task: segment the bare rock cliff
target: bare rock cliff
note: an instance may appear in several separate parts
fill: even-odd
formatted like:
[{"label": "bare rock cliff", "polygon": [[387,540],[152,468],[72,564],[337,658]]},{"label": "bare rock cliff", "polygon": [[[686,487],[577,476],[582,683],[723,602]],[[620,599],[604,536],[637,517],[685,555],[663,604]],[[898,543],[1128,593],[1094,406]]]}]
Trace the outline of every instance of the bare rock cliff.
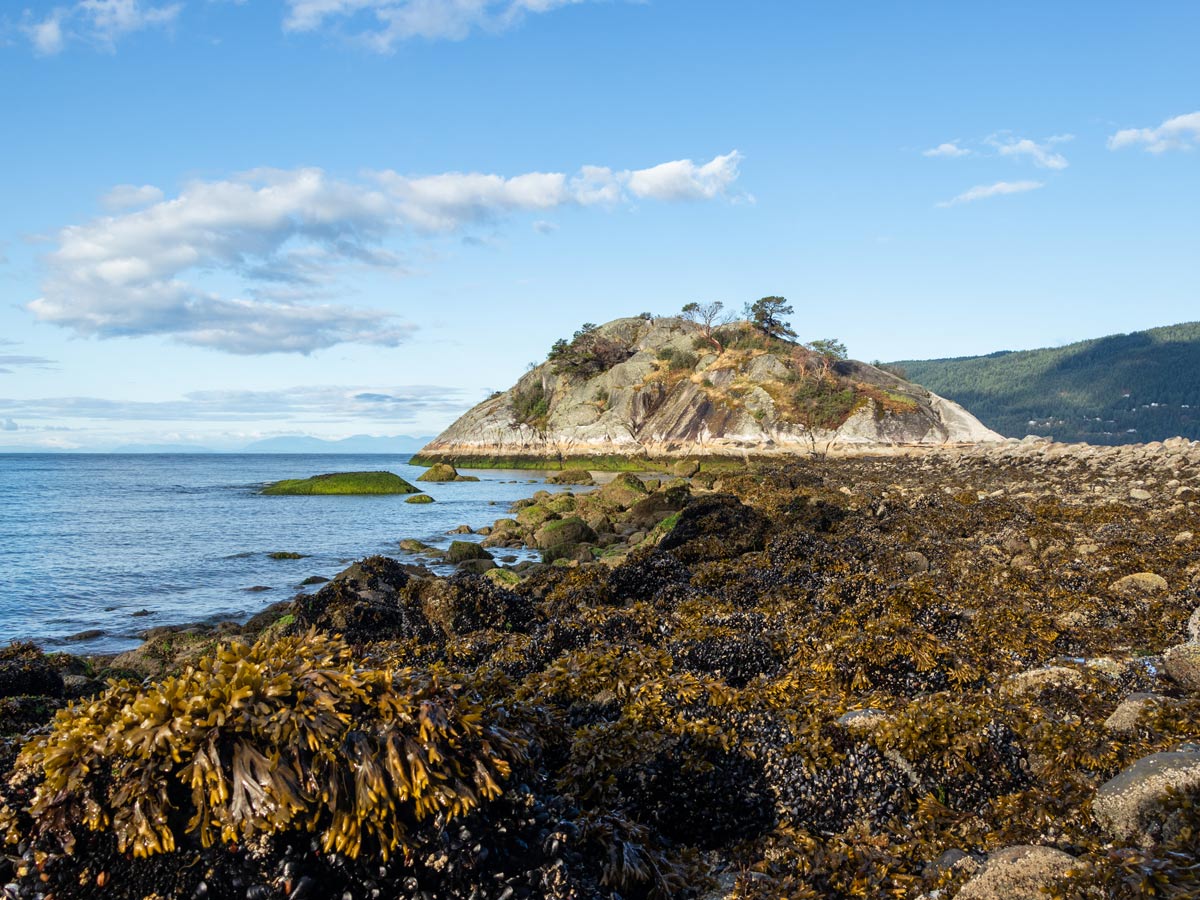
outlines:
[{"label": "bare rock cliff", "polygon": [[672,456],[804,453],[846,446],[970,443],[1004,440],[955,403],[866,363],[822,356],[793,343],[764,336],[744,322],[724,327],[709,336],[696,324],[675,318],[623,318],[578,334],[573,342],[559,342],[546,362],[525,374],[512,389],[495,395],[471,409],[419,453],[422,460],[516,457]]}]

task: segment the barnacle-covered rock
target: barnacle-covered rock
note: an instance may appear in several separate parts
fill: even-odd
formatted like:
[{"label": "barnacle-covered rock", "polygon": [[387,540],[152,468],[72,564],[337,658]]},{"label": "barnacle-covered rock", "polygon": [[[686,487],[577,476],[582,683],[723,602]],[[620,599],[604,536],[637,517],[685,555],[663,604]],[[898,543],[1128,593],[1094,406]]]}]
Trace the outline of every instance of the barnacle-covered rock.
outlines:
[{"label": "barnacle-covered rock", "polygon": [[61,674],[53,667],[38,647],[28,643],[14,643],[0,649],[0,698],[24,695],[58,697],[63,694],[63,682]]},{"label": "barnacle-covered rock", "polygon": [[1059,850],[1038,846],[1014,846],[990,853],[981,872],[966,883],[955,896],[957,900],[1041,900],[1078,864],[1075,858]]},{"label": "barnacle-covered rock", "polygon": [[380,555],[363,559],[348,568],[314,594],[298,596],[294,602],[295,628],[299,632],[310,627],[342,635],[351,643],[398,638],[432,639],[436,633],[418,604],[414,604],[403,591],[411,576],[406,568],[395,560]]},{"label": "barnacle-covered rock", "polygon": [[1163,655],[1163,662],[1165,673],[1182,688],[1189,691],[1200,692],[1200,643],[1193,642],[1174,646],[1165,651]]},{"label": "barnacle-covered rock", "polygon": [[1183,829],[1194,830],[1196,821],[1193,805],[1200,797],[1200,752],[1163,752],[1144,757],[1101,786],[1092,802],[1092,813],[1105,830],[1116,839],[1147,844],[1163,839],[1172,840]]},{"label": "barnacle-covered rock", "polygon": [[676,523],[659,545],[661,549],[673,551],[676,557],[686,563],[725,558],[764,549],[769,522],[762,513],[744,504],[736,496],[719,494],[698,498],[682,510]]},{"label": "barnacle-covered rock", "polygon": [[411,599],[423,612],[427,620],[435,625],[447,635],[462,635],[485,628],[515,631],[527,630],[532,619],[532,608],[526,599],[486,578],[461,573],[446,579],[414,579],[403,592],[404,596]]}]

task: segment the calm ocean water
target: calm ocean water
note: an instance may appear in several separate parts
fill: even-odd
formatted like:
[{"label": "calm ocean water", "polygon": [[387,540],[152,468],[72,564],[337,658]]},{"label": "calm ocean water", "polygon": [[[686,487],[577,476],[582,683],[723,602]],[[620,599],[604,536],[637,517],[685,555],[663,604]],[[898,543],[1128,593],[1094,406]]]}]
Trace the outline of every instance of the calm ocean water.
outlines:
[{"label": "calm ocean water", "polygon": [[[379,553],[405,559],[396,542],[410,536],[444,548],[452,538],[446,532],[462,523],[478,528],[506,514],[509,504],[536,491],[547,472],[473,471],[481,482],[420,485],[438,501],[427,505],[405,504],[403,496],[266,497],[256,493],[265,482],[337,471],[389,470],[413,482],[425,470],[407,465],[408,455],[0,455],[0,640],[33,639],[46,647],[82,653],[124,650],[139,643],[138,632],[153,626],[216,619],[241,619],[297,592],[301,581],[312,575],[330,577],[359,557]],[[66,638],[94,628],[104,635],[88,641],[65,642]],[[302,553],[303,560],[272,560],[267,554],[276,551]]]}]

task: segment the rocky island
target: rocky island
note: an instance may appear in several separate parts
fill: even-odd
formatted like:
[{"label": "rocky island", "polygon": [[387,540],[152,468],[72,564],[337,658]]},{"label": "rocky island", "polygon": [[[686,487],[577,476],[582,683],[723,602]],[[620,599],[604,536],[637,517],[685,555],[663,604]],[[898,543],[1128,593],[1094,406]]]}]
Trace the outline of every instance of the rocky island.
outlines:
[{"label": "rocky island", "polygon": [[581,329],[572,340],[556,343],[548,360],[525,374],[509,391],[499,392],[473,408],[418,453],[415,462],[484,466],[545,466],[547,461],[571,461],[596,467],[629,467],[640,460],[685,457],[785,456],[806,453],[1003,440],[960,406],[877,367],[848,359],[835,340],[803,345],[743,321],[717,327],[679,317],[657,318],[633,317]]}]

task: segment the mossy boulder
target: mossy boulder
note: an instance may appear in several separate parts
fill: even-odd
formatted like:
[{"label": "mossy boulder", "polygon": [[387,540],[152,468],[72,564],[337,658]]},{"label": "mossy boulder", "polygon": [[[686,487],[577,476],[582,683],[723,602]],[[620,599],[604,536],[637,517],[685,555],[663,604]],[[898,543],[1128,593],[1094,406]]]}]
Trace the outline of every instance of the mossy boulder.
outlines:
[{"label": "mossy boulder", "polygon": [[545,480],[549,484],[590,486],[596,484],[591,474],[588,470],[580,469],[569,469],[552,474]]},{"label": "mossy boulder", "polygon": [[536,504],[520,509],[517,514],[517,522],[524,528],[530,530],[536,530],[550,520],[558,518],[558,515],[544,505]]},{"label": "mossy boulder", "polygon": [[574,511],[577,505],[577,499],[573,494],[566,493],[557,496],[550,500],[545,504],[548,509],[560,515]]},{"label": "mossy boulder", "polygon": [[377,495],[414,494],[419,492],[417,488],[402,478],[390,472],[374,471],[323,474],[303,479],[292,479],[275,482],[264,488],[261,493],[267,495]]},{"label": "mossy boulder", "polygon": [[478,482],[478,478],[474,476],[463,476],[452,465],[445,463],[436,463],[418,478],[418,482],[436,483],[457,482]]},{"label": "mossy boulder", "polygon": [[491,554],[478,543],[467,541],[453,541],[446,552],[445,557],[446,562],[453,564],[463,563],[472,560],[492,560]]},{"label": "mossy boulder", "polygon": [[650,493],[649,489],[640,478],[630,473],[621,473],[608,483],[596,490],[592,496],[600,503],[611,508],[626,509]]},{"label": "mossy boulder", "polygon": [[406,498],[405,502],[411,504],[430,504],[435,502],[433,497],[424,493],[419,493]]},{"label": "mossy boulder", "polygon": [[596,539],[596,534],[583,520],[577,517],[549,521],[535,532],[532,544],[539,549],[547,549],[564,544],[593,543]]}]

